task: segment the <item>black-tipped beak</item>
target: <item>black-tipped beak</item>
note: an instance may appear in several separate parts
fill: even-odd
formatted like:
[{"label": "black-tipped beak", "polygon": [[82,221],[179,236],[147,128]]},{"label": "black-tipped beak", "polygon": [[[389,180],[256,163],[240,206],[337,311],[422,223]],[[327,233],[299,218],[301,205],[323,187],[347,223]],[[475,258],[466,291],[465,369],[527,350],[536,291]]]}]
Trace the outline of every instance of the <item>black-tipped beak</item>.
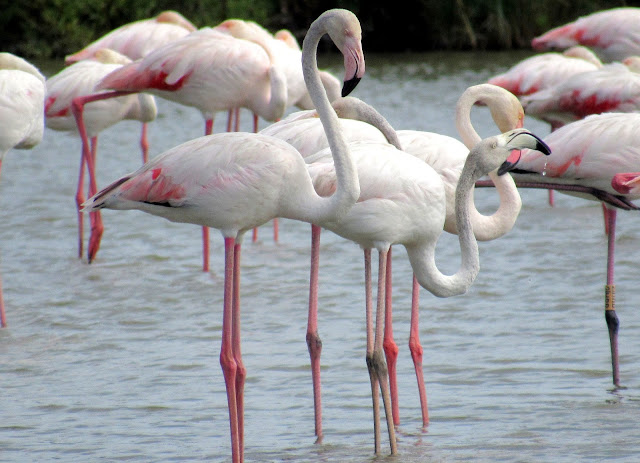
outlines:
[{"label": "black-tipped beak", "polygon": [[499,176],[503,175],[513,170],[519,161],[521,156],[521,150],[514,150],[506,161],[499,167],[497,172]]},{"label": "black-tipped beak", "polygon": [[353,78],[346,81],[344,83],[342,90],[341,96],[344,97],[348,96],[355,88],[357,86],[361,79],[357,77],[353,77]]}]

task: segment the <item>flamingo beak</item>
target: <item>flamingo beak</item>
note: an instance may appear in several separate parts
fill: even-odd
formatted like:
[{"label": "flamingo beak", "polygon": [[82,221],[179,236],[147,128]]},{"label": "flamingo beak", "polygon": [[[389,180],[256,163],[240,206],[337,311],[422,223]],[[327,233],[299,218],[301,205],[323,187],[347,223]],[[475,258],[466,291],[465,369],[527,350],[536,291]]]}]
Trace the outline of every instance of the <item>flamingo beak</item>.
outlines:
[{"label": "flamingo beak", "polygon": [[514,169],[521,157],[521,149],[527,148],[539,151],[546,155],[550,155],[551,151],[546,143],[536,135],[525,129],[517,129],[509,133],[511,134],[506,147],[512,151],[503,164],[498,168],[498,175],[502,175]]},{"label": "flamingo beak", "polygon": [[348,95],[355,89],[365,72],[365,64],[361,41],[351,36],[346,39],[343,50],[344,59],[345,75],[342,93],[342,98]]}]

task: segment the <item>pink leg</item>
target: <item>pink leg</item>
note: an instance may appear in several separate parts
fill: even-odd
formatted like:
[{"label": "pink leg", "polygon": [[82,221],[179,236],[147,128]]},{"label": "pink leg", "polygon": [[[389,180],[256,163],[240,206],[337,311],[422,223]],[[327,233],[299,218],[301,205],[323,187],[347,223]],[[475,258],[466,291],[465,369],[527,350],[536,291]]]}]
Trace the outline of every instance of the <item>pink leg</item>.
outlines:
[{"label": "pink leg", "polygon": [[83,256],[83,237],[84,233],[83,220],[84,215],[81,209],[82,205],[85,201],[84,190],[84,175],[86,163],[86,160],[84,156],[81,156],[80,168],[79,170],[77,191],[76,194],[76,198],[78,222],[78,257],[81,259]]},{"label": "pink leg", "polygon": [[142,154],[142,160],[143,164],[148,162],[148,153],[149,149],[148,134],[148,127],[147,123],[142,123],[140,143]]},{"label": "pink leg", "polygon": [[234,249],[233,306],[233,354],[237,366],[236,375],[236,398],[238,421],[238,435],[239,443],[240,461],[244,461],[244,390],[246,375],[246,369],[243,364],[241,350],[241,332],[240,309],[240,268],[241,248],[241,244],[235,244]]},{"label": "pink leg", "polygon": [[419,340],[419,298],[420,286],[414,274],[413,279],[411,317],[410,328],[409,347],[412,357],[415,369],[422,412],[423,428],[426,428],[429,422],[427,398],[424,379],[424,375],[422,367],[423,350]]},{"label": "pink leg", "polygon": [[[71,106],[82,142],[82,154],[89,172],[89,191],[94,193],[98,191],[95,177],[94,161],[90,153],[89,142],[85,124],[83,118],[84,105],[91,102],[130,94],[136,92],[114,91],[73,98]],[[98,251],[103,230],[100,211],[89,213],[92,218],[92,228],[89,249],[89,263],[93,260]]]},{"label": "pink leg", "polygon": [[384,358],[383,345],[383,340],[385,317],[385,298],[387,259],[388,251],[379,252],[378,284],[375,339],[372,360],[374,373],[377,378],[382,396],[387,424],[391,453],[393,455],[397,454],[397,446],[395,436],[395,427],[393,421],[391,402],[388,379],[388,372]]},{"label": "pink leg", "polygon": [[396,426],[400,424],[396,367],[399,348],[393,338],[392,315],[392,268],[391,247],[387,254],[385,296],[385,304],[386,308],[385,312],[384,335],[383,347],[385,353],[388,371],[391,400],[392,407],[393,421]]},{"label": "pink leg", "polygon": [[548,202],[551,207],[554,207],[555,203],[554,196],[554,190],[550,189],[548,191]]},{"label": "pink leg", "polygon": [[234,258],[235,238],[225,238],[225,274],[222,342],[220,356],[220,362],[225,380],[227,394],[230,425],[232,456],[232,463],[240,463],[241,461],[237,396],[236,383],[237,385],[237,372],[238,366],[234,354],[234,328],[233,330],[234,312],[233,306],[234,298],[233,292],[234,286]]},{"label": "pink leg", "polygon": [[[203,272],[208,272],[209,270],[210,244],[209,231],[208,227],[203,226],[202,229],[203,253]],[[205,122],[205,135],[211,135],[213,131],[213,126],[214,122],[213,119],[207,119]]]},{"label": "pink leg", "polygon": [[613,384],[617,387],[620,387],[619,370],[618,347],[618,337],[619,321],[615,309],[615,294],[614,273],[615,257],[614,259],[615,249],[615,233],[617,210],[613,208],[605,208],[605,216],[608,232],[607,278],[607,283],[605,287],[605,318],[609,331],[612,365]]},{"label": "pink leg", "polygon": [[311,224],[312,233],[310,278],[308,323],[306,340],[310,357],[314,399],[314,406],[316,443],[320,444],[323,438],[322,427],[322,417],[320,367],[320,359],[322,348],[322,342],[318,334],[317,316],[318,314],[318,290],[319,256],[321,227]]},{"label": "pink leg", "polygon": [[[89,243],[88,260],[90,264],[95,257],[99,249],[104,229],[100,211],[90,212],[89,214],[91,229],[91,233]],[[97,185],[95,179],[95,168],[97,157],[97,136],[91,138],[91,149],[92,169],[89,173],[90,178],[93,178],[93,181],[89,183],[89,190],[88,192],[90,197],[97,193]]]}]

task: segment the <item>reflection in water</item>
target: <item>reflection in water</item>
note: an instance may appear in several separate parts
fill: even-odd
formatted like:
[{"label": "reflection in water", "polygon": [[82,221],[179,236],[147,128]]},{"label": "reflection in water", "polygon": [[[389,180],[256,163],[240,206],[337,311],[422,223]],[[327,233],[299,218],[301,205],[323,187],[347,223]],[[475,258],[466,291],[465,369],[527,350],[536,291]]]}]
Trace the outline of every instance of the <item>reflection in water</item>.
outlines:
[{"label": "reflection in water", "polygon": [[[227,461],[230,454],[225,389],[218,361],[222,302],[222,239],[213,239],[211,274],[200,272],[200,228],[170,222],[134,211],[108,211],[103,214],[106,230],[98,260],[90,266],[77,260],[74,196],[80,148],[78,139],[47,130],[43,143],[31,152],[11,152],[5,159],[0,187],[0,261],[10,328],[0,331],[0,377],[2,381],[2,420],[0,424],[0,461],[94,461],[99,459],[145,461]],[[401,247],[394,254],[395,337],[400,347],[399,364],[400,412],[399,445],[402,462],[447,461],[634,461],[639,451],[640,313],[635,308],[638,233],[633,212],[619,214],[617,253],[617,305],[621,323],[620,341],[622,389],[611,391],[609,348],[601,301],[606,243],[598,204],[558,194],[555,208],[548,208],[545,191],[522,191],[524,207],[514,230],[500,240],[480,244],[481,272],[468,295],[441,300],[422,291],[421,335],[431,423],[423,433],[408,340],[411,271]],[[370,389],[364,357],[365,348],[362,255],[357,246],[324,232],[320,273],[320,331],[323,341],[324,444],[314,446],[311,383],[305,339],[310,225],[283,220],[280,244],[272,243],[266,227],[258,244],[246,243],[243,255],[243,353],[249,376],[246,389],[246,461],[367,461],[373,450]],[[354,94],[377,107],[396,128],[429,130],[455,136],[454,105],[463,90],[512,65],[525,54],[495,53],[435,53],[397,56],[367,55],[367,74]],[[98,181],[101,186],[138,167],[138,125],[125,122],[101,135],[98,157]],[[159,101],[160,117],[150,126],[151,156],[201,134],[202,122],[197,110]],[[460,264],[457,238],[443,234],[437,252],[439,267],[452,274]],[[495,133],[485,107],[474,110],[473,121],[482,137]],[[496,208],[495,193],[487,189],[476,193],[479,210]],[[543,137],[549,130],[545,124],[528,119],[524,125]],[[338,74],[341,64],[326,56],[323,63]],[[226,117],[219,115],[215,131],[223,130]],[[250,129],[250,114],[242,112],[244,128]]]}]

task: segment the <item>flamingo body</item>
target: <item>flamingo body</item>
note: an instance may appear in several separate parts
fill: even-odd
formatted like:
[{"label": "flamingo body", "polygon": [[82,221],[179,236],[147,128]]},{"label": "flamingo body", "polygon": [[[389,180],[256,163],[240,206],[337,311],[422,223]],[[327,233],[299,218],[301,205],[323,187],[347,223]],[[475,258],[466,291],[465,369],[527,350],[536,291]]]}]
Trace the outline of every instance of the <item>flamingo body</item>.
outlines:
[{"label": "flamingo body", "polygon": [[138,21],[124,25],[112,31],[81,50],[65,58],[65,63],[70,64],[83,60],[93,58],[100,49],[107,48],[117,51],[133,60],[141,58],[156,48],[185,36],[197,28],[176,11],[165,11],[156,17]]},{"label": "flamingo body", "polygon": [[575,74],[595,70],[601,67],[599,60],[588,49],[581,47],[573,47],[563,53],[556,53],[552,52],[535,55],[520,62],[504,73],[491,78],[488,82],[506,89],[517,96],[528,95],[536,92],[562,83]]},{"label": "flamingo body", "polygon": [[[199,109],[207,119],[212,119],[216,112],[239,107],[247,107],[265,119],[272,120],[280,118],[284,112],[286,85],[284,78],[277,76],[283,82],[278,82],[281,95],[274,95],[271,88],[272,70],[271,58],[262,46],[247,40],[236,39],[227,34],[206,27],[155,50],[140,60],[124,66],[104,78],[97,88],[137,92],[146,91],[176,102]],[[268,107],[272,97],[283,99],[275,108]]]},{"label": "flamingo body", "polygon": [[597,12],[579,18],[575,21],[553,29],[532,40],[532,47],[537,50],[554,49],[564,49],[576,45],[583,45],[591,48],[606,61],[621,60],[629,56],[640,54],[640,8],[616,8]]},{"label": "flamingo body", "polygon": [[622,63],[611,63],[597,70],[574,75],[565,82],[558,85],[524,97],[521,101],[526,113],[551,123],[555,127],[581,119],[591,114],[598,114],[606,112],[634,112],[640,108],[640,74],[634,72]]}]

